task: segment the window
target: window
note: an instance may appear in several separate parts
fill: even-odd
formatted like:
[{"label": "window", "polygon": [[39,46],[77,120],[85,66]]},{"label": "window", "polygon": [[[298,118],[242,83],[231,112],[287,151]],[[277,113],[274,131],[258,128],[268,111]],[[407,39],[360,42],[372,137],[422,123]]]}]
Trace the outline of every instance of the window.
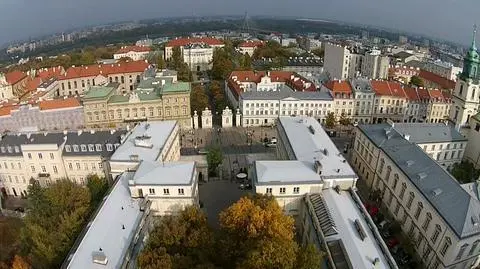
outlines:
[{"label": "window", "polygon": [[435,227],[435,229],[433,234],[431,238],[431,241],[434,243],[436,243],[437,240],[439,235],[440,235],[441,231],[441,229],[440,225],[437,224]]},{"label": "window", "polygon": [[74,152],[78,152],[79,150],[79,149],[78,145],[73,145],[73,150]]},{"label": "window", "polygon": [[81,147],[81,151],[84,152],[88,151],[87,150],[87,146],[83,144],[79,147]]},{"label": "window", "polygon": [[382,157],[380,164],[379,170],[378,172],[380,175],[383,171],[385,163],[384,159]]},{"label": "window", "polygon": [[385,178],[388,183],[389,179],[391,173],[391,169],[392,170],[390,166],[387,166],[387,173]]},{"label": "window", "polygon": [[398,215],[400,207],[400,204],[397,200],[396,206],[394,211],[394,215]]},{"label": "window", "polygon": [[393,184],[392,188],[395,193],[395,190],[397,186],[399,178],[398,174],[395,174],[394,177]]},{"label": "window", "polygon": [[155,189],[153,188],[149,188],[149,194],[155,195]]},{"label": "window", "polygon": [[54,153],[50,153],[49,155],[51,160],[52,159],[53,161],[54,157]]},{"label": "window", "polygon": [[426,231],[427,231],[430,223],[432,219],[432,217],[431,213],[428,212],[426,216],[426,218],[424,224],[422,226],[423,230]]},{"label": "window", "polygon": [[280,190],[280,194],[285,194],[286,190],[286,188],[285,187],[281,187]]},{"label": "window", "polygon": [[68,166],[70,170],[73,170],[73,166],[72,163],[68,163]]},{"label": "window", "polygon": [[87,170],[87,172],[89,168],[88,167],[88,163],[84,163],[84,170]]},{"label": "window", "polygon": [[89,144],[88,147],[89,152],[94,152],[95,150],[95,148],[93,144]]},{"label": "window", "polygon": [[101,169],[103,168],[103,166],[102,162],[99,162],[98,164],[98,168]]},{"label": "window", "polygon": [[76,167],[78,171],[79,170],[81,169],[80,163],[76,163]]},{"label": "window", "polygon": [[47,172],[46,168],[43,164],[41,167],[42,172],[45,173]]},{"label": "window", "polygon": [[96,170],[96,164],[94,163],[91,164],[92,170]]},{"label": "window", "polygon": [[467,243],[463,245],[462,245],[455,259],[456,260],[460,260],[462,257],[464,253],[469,245]]},{"label": "window", "polygon": [[266,192],[267,194],[271,194],[272,192],[272,188],[266,188]]},{"label": "window", "polygon": [[389,191],[389,199],[387,201],[387,205],[390,206],[391,206],[393,199],[393,193]]},{"label": "window", "polygon": [[53,172],[56,174],[58,174],[58,170],[56,166],[54,164],[53,168]]},{"label": "window", "polygon": [[414,216],[414,217],[417,221],[419,217],[423,208],[423,204],[420,202],[419,201],[417,208],[417,209]]},{"label": "window", "polygon": [[163,191],[164,195],[169,195],[169,189],[168,188],[164,188]]},{"label": "window", "polygon": [[184,189],[183,188],[179,188],[178,190],[178,194],[180,195],[184,195]]},{"label": "window", "polygon": [[32,165],[31,168],[31,170],[34,174],[35,172],[35,166]]},{"label": "window", "polygon": [[113,151],[113,147],[112,144],[106,144],[107,151]]},{"label": "window", "polygon": [[450,238],[448,237],[446,237],[444,244],[441,249],[440,252],[441,255],[444,256],[445,256],[445,255],[448,250],[448,249],[451,245],[452,244]]},{"label": "window", "polygon": [[428,261],[428,258],[431,252],[431,247],[427,246],[426,247],[424,251],[423,257],[422,259],[426,261],[427,259]]},{"label": "window", "polygon": [[402,201],[404,196],[406,188],[406,183],[404,182],[403,181],[399,197]]},{"label": "window", "polygon": [[31,153],[28,153],[27,155],[29,159],[32,159],[32,157]]},{"label": "window", "polygon": [[294,187],[293,192],[296,194],[300,193],[299,192],[299,187]]},{"label": "window", "polygon": [[474,254],[477,247],[480,241],[480,240],[475,240],[477,241],[474,241],[470,250],[468,254],[468,256],[470,256]]},{"label": "window", "polygon": [[69,145],[65,145],[65,148],[66,152],[71,152],[71,146]]},{"label": "window", "polygon": [[98,152],[102,151],[102,145],[100,144],[96,144],[95,147],[96,147],[96,151]]},{"label": "window", "polygon": [[409,210],[410,209],[413,201],[414,200],[414,196],[415,196],[413,192],[411,192],[410,191],[409,196],[406,206]]},{"label": "window", "polygon": [[21,163],[19,162],[17,163],[18,169],[22,169]]}]

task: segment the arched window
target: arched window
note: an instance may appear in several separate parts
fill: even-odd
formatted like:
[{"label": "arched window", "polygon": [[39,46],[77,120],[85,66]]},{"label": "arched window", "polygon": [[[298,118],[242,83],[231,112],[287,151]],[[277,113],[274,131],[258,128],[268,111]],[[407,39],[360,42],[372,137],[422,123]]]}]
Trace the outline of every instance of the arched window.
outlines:
[{"label": "arched window", "polygon": [[440,253],[443,257],[445,255],[452,243],[450,238],[446,236],[445,241],[440,251]]},{"label": "arched window", "polygon": [[418,203],[417,209],[414,216],[417,221],[419,217],[420,216],[421,212],[423,209],[423,203],[419,202]]},{"label": "arched window", "polygon": [[410,191],[409,196],[406,206],[409,210],[410,209],[415,196],[413,192],[411,192]]},{"label": "arched window", "polygon": [[402,185],[399,197],[402,201],[403,198],[406,190],[406,186],[407,187],[405,182],[403,182]]},{"label": "arched window", "polygon": [[476,88],[474,86],[472,89],[471,99],[475,99]]},{"label": "arched window", "polygon": [[380,162],[380,165],[378,173],[380,174],[384,172],[383,171],[385,163],[384,159],[382,158]]},{"label": "arched window", "polygon": [[477,69],[475,65],[472,69],[472,77],[476,77],[476,75]]},{"label": "arched window", "polygon": [[391,170],[391,166],[387,166],[387,173],[385,178],[388,183],[391,172],[392,168]]},{"label": "arched window", "polygon": [[440,235],[441,231],[441,229],[440,225],[437,224],[435,227],[434,233],[432,234],[431,241],[434,243],[436,243],[437,240],[439,235]]},{"label": "arched window", "polygon": [[427,231],[430,223],[432,219],[432,216],[430,212],[429,211],[426,215],[426,218],[424,224],[422,226],[423,230],[426,231]]},{"label": "arched window", "polygon": [[397,186],[399,179],[399,178],[398,174],[394,174],[393,186],[392,187],[392,188],[395,193],[395,190]]},{"label": "arched window", "polygon": [[480,240],[475,240],[477,241],[474,241],[470,250],[468,254],[468,256],[470,256],[474,254],[478,245],[480,242]]},{"label": "arched window", "polygon": [[463,83],[460,84],[459,95],[462,95],[463,91],[463,87],[464,87]]},{"label": "arched window", "polygon": [[464,244],[463,244],[458,252],[457,256],[456,256],[455,260],[460,260],[462,257],[464,253],[469,245],[470,244],[466,243]]}]

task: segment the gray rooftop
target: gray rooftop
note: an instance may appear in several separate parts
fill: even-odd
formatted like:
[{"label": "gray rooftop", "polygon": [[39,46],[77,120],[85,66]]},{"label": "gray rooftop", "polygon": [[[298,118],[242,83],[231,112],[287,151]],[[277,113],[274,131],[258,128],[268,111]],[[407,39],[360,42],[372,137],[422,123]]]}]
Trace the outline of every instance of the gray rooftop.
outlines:
[{"label": "gray rooftop", "polygon": [[[404,135],[406,134],[410,136],[409,140],[417,144],[430,143],[448,142],[461,141],[465,142],[468,140],[462,134],[455,129],[453,125],[450,125],[442,123],[394,123],[394,129],[401,134]],[[386,128],[391,125],[386,124],[382,124]]]},{"label": "gray rooftop", "polygon": [[374,94],[374,92],[370,82],[370,80],[361,78],[350,79],[350,83],[352,87],[352,90],[356,93],[369,93]]},{"label": "gray rooftop", "polygon": [[[125,173],[121,175],[91,223],[88,230],[82,239],[78,247],[68,263],[68,269],[83,269],[87,268],[92,269],[121,268],[130,245],[135,235],[141,221],[143,213],[140,209],[140,204],[143,200],[131,198],[127,180],[130,173]],[[100,248],[108,259],[107,265],[100,265],[92,261],[92,253],[99,252]]]},{"label": "gray rooftop", "polygon": [[[459,238],[468,237],[480,233],[480,226],[475,226],[473,220],[478,220],[480,216],[480,202],[474,198],[466,191],[462,187],[450,174],[424,152],[415,144],[403,138],[403,136],[395,130],[390,128],[386,129],[389,126],[385,124],[378,124],[376,125],[359,125],[359,130],[369,138],[376,146],[381,148],[385,153],[401,170],[408,178],[411,182],[445,221]],[[442,192],[438,195],[434,195],[433,191],[438,189]],[[386,135],[386,130],[390,130],[388,139]],[[418,175],[422,173],[422,178]]]},{"label": "gray rooftop", "polygon": [[[64,147],[63,151],[63,155],[68,156],[81,156],[100,155],[103,157],[110,157],[118,146],[121,144],[121,137],[126,134],[126,130],[114,130],[110,131],[97,131],[93,133],[89,131],[77,132],[68,132],[66,136],[67,138],[65,145],[70,145],[70,152]],[[73,145],[87,145],[87,151],[82,151],[81,148],[78,152],[73,150]],[[91,151],[88,147],[88,145],[98,145],[98,144],[102,146],[102,150],[98,151],[95,147],[95,151]]]},{"label": "gray rooftop", "polygon": [[241,98],[245,100],[280,100],[288,98],[293,98],[301,100],[324,100],[329,101],[333,100],[333,99],[329,92],[323,91],[314,91],[316,92],[308,91],[294,91],[286,85],[282,85],[277,91],[246,91],[241,94]]},{"label": "gray rooftop", "polygon": [[291,161],[255,161],[254,166],[257,184],[257,185],[266,184],[270,185],[275,184],[281,184],[284,182],[296,182],[305,184],[320,183],[321,181],[320,175],[316,173],[314,169],[307,163],[300,161],[293,160]]},{"label": "gray rooftop", "polygon": [[[120,145],[111,158],[112,161],[130,161],[132,155],[137,155],[138,160],[153,161],[158,160],[165,144],[167,140],[177,124],[177,121],[152,121],[148,122],[143,122],[137,125],[127,136],[124,143]],[[139,139],[144,140],[145,144],[150,146],[137,146],[135,141]]]},{"label": "gray rooftop", "polygon": [[0,143],[0,156],[21,156],[22,154],[21,146],[24,145],[47,144],[54,144],[58,146],[64,142],[64,134],[60,132],[53,133],[46,132],[42,133],[37,133],[15,134],[10,134],[1,136]]},{"label": "gray rooftop", "polygon": [[170,162],[164,163],[156,162],[142,161],[134,175],[133,179],[135,185],[191,185],[194,177],[195,169],[195,162]]},{"label": "gray rooftop", "polygon": [[279,117],[279,128],[285,131],[288,141],[295,155],[291,160],[297,160],[304,163],[313,169],[315,160],[319,160],[323,168],[321,178],[357,177],[355,173],[328,136],[318,121],[311,117]]}]

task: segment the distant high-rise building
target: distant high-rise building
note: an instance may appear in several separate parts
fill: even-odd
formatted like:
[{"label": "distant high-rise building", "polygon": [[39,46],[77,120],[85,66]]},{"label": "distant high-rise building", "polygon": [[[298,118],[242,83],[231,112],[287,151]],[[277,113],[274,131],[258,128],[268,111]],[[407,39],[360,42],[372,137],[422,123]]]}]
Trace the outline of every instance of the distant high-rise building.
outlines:
[{"label": "distant high-rise building", "polygon": [[381,55],[381,51],[375,49],[366,53],[362,64],[361,73],[362,75],[372,79],[386,79],[388,76],[389,60],[388,56]]},{"label": "distant high-rise building", "polygon": [[408,43],[408,38],[406,36],[400,35],[399,38],[399,42],[400,44],[404,44]]}]

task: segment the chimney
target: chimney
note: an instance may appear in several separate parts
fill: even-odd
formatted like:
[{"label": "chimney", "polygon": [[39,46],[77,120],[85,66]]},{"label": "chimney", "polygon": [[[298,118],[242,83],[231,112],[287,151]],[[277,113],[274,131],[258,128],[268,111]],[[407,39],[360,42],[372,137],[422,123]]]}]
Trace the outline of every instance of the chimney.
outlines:
[{"label": "chimney", "polygon": [[408,134],[404,134],[404,137],[408,142],[410,138],[410,135]]},{"label": "chimney", "polygon": [[77,133],[79,137],[81,135],[83,131],[82,130],[78,130]]}]

